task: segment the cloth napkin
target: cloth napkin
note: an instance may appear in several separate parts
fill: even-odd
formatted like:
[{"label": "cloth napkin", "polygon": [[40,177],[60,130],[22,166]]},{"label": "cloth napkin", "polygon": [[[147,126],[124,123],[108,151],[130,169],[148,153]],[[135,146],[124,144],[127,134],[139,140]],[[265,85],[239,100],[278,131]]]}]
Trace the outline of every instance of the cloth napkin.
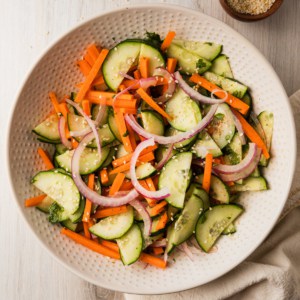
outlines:
[{"label": "cloth napkin", "polygon": [[[133,295],[125,294],[125,300],[174,300],[185,299],[194,300],[198,299],[205,300],[229,299],[234,300],[253,300],[257,299],[288,300],[300,299],[300,181],[298,180],[300,176],[300,153],[298,152],[297,157],[296,170],[290,194],[279,221],[269,236],[259,248],[245,261],[233,270],[225,275],[214,281],[194,289],[178,293],[164,295],[150,296]],[[290,97],[290,101],[292,106],[295,118],[297,135],[297,142],[300,146],[300,90]]]}]

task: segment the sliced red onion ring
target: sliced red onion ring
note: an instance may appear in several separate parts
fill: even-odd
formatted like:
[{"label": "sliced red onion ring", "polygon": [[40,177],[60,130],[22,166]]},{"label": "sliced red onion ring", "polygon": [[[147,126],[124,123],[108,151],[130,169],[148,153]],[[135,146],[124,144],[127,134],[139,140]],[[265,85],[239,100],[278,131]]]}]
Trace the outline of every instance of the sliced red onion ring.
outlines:
[{"label": "sliced red onion ring", "polygon": [[167,248],[166,250],[165,248],[164,257],[163,258],[164,262],[167,262],[168,258]]},{"label": "sliced red onion ring", "polygon": [[72,106],[84,117],[91,129],[94,134],[94,138],[95,137],[98,150],[98,153],[100,157],[101,155],[101,145],[100,140],[97,129],[94,122],[90,117],[86,115],[79,105],[68,99],[65,101]]},{"label": "sliced red onion ring", "polygon": [[167,241],[165,237],[164,239],[157,241],[156,241],[150,245],[153,247],[166,247],[167,245]]},{"label": "sliced red onion ring", "polygon": [[143,196],[147,198],[151,198],[153,199],[160,200],[170,196],[169,189],[166,187],[160,190],[156,191],[149,191],[143,187],[142,187],[137,178],[135,170],[136,164],[139,156],[142,151],[149,146],[153,146],[155,144],[153,138],[144,141],[139,144],[136,148],[132,156],[130,163],[130,175],[132,183],[136,190]]},{"label": "sliced red onion ring", "polygon": [[172,136],[168,137],[160,136],[153,134],[150,133],[143,129],[136,121],[133,115],[130,115],[126,114],[125,117],[126,122],[129,124],[136,133],[148,139],[154,139],[154,141],[160,144],[166,145],[167,144],[174,144],[180,142],[181,142],[194,136],[204,129],[211,121],[218,107],[217,103],[216,105],[212,105],[209,111],[206,115],[197,125],[194,129]]},{"label": "sliced red onion ring", "polygon": [[141,216],[143,218],[144,224],[144,235],[146,236],[150,236],[152,228],[152,220],[148,212],[145,207],[139,200],[135,199],[129,203],[132,207],[134,207]]},{"label": "sliced red onion ring", "polygon": [[123,196],[119,197],[107,197],[99,195],[98,192],[91,190],[85,183],[82,179],[79,172],[79,163],[81,155],[86,145],[94,139],[94,134],[91,132],[84,137],[75,150],[72,159],[71,167],[72,171],[72,177],[78,189],[83,196],[87,198],[92,202],[98,205],[104,206],[105,207],[109,206],[110,207],[114,207],[126,204],[137,198],[139,195],[135,189],[133,189],[127,194]]},{"label": "sliced red onion ring", "polygon": [[155,86],[157,82],[157,79],[154,77],[147,77],[149,78],[144,78],[139,80],[140,87],[146,90],[148,88],[151,86]]},{"label": "sliced red onion ring", "polygon": [[79,137],[84,136],[89,133],[92,132],[91,128],[89,127],[85,128],[84,130],[78,131],[70,131],[70,135],[73,137]]},{"label": "sliced red onion ring", "polygon": [[183,243],[177,247],[177,248],[185,253],[190,259],[192,262],[194,259],[193,254],[189,248],[186,242]]},{"label": "sliced red onion ring", "polygon": [[219,89],[221,90],[213,90],[212,93],[212,97],[213,97],[214,93],[218,92],[222,92],[224,93],[224,97],[221,99],[214,99],[214,98],[207,97],[201,94],[188,85],[184,80],[180,74],[178,70],[177,72],[174,73],[175,80],[176,79],[177,80],[179,85],[186,94],[191,98],[205,104],[219,104],[225,102],[228,96],[228,94],[226,91]]},{"label": "sliced red onion ring", "polygon": [[264,130],[261,124],[256,115],[253,111],[251,111],[250,116],[251,119],[254,123],[256,127],[258,134],[260,135],[266,145],[266,138]]},{"label": "sliced red onion ring", "polygon": [[61,141],[64,146],[69,149],[72,149],[72,144],[67,138],[65,132],[65,123],[66,125],[65,119],[62,115],[59,119],[58,126],[59,133]]},{"label": "sliced red onion ring", "polygon": [[130,80],[134,80],[134,78],[133,77],[129,75],[124,72],[120,71],[119,74],[125,78]]},{"label": "sliced red onion ring", "polygon": [[156,169],[159,170],[163,168],[163,167],[167,162],[170,158],[172,153],[173,147],[174,144],[170,144],[164,154],[162,158],[158,163],[156,166]]},{"label": "sliced red onion ring", "polygon": [[246,143],[246,141],[244,131],[242,125],[237,117],[233,114],[232,115],[235,126],[237,129],[241,143],[243,144],[241,145],[245,145]]},{"label": "sliced red onion ring", "polygon": [[99,108],[95,121],[95,126],[97,126],[98,127],[102,120],[105,114],[106,110],[106,106],[104,106],[100,105]]},{"label": "sliced red onion ring", "polygon": [[164,94],[157,98],[154,98],[154,100],[160,104],[164,103],[170,99],[173,95],[175,91],[176,87],[176,84],[174,79],[170,72],[169,73],[166,69],[159,67],[155,69],[153,75],[156,76],[162,76],[166,79],[168,83],[168,87]]}]

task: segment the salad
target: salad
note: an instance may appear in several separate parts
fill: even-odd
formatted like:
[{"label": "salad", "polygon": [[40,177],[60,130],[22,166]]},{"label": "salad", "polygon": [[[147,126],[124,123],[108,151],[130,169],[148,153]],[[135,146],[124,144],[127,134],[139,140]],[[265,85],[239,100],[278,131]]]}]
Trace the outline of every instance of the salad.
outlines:
[{"label": "salad", "polygon": [[120,42],[110,50],[90,45],[82,59],[76,62],[85,79],[81,82],[74,84],[74,90],[60,101],[53,91],[48,94],[54,109],[33,130],[40,142],[53,145],[55,155],[51,156],[39,146],[38,152],[45,165],[45,170],[39,171],[30,181],[43,194],[25,200],[25,206],[34,207],[47,214],[49,222],[62,225],[61,233],[78,243],[110,258],[122,260],[124,265],[129,265],[139,260],[157,267],[166,268],[169,254],[176,255],[177,250],[185,252],[192,260],[194,254],[200,252],[211,252],[221,236],[234,234],[238,229],[237,219],[245,210],[239,202],[242,192],[267,190],[267,183],[262,172],[269,162],[273,127],[273,114],[264,110],[257,116],[253,110],[253,103],[248,87],[234,78],[228,57],[222,53],[222,44],[175,39],[175,32],[170,31],[163,41],[157,33],[146,33],[145,39],[128,39]]}]

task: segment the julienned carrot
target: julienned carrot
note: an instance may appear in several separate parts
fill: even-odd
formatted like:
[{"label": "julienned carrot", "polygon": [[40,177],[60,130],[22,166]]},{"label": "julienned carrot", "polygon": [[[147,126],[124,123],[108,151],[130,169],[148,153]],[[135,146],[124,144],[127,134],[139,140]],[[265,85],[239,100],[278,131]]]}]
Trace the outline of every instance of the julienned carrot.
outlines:
[{"label": "julienned carrot", "polygon": [[49,170],[54,168],[54,167],[50,159],[49,158],[48,153],[47,155],[46,151],[39,147],[38,149],[38,153],[42,159],[48,171]]},{"label": "julienned carrot", "polygon": [[91,250],[106,256],[116,259],[120,259],[120,255],[119,253],[108,248],[103,246],[104,245],[99,244],[94,241],[88,239],[83,236],[65,228],[61,229],[61,234],[63,234],[67,236],[73,240],[74,241],[90,249]]},{"label": "julienned carrot", "polygon": [[[149,190],[152,191],[156,191],[156,187],[151,177],[150,177],[146,179],[145,180],[145,181],[147,185]],[[153,199],[146,198],[146,200],[151,208],[152,207],[157,203],[157,200]]]},{"label": "julienned carrot", "polygon": [[150,214],[151,216],[155,216],[157,215],[163,211],[165,206],[167,205],[167,201],[164,200],[154,206],[150,209]]},{"label": "julienned carrot", "polygon": [[154,188],[158,189],[156,188],[158,188],[159,175],[156,175],[151,178],[148,179],[151,179],[154,186]]},{"label": "julienned carrot", "polygon": [[176,34],[174,31],[169,31],[164,40],[161,46],[161,50],[164,51],[169,47]]},{"label": "julienned carrot", "polygon": [[133,151],[135,150],[137,145],[136,142],[136,135],[134,131],[131,127],[132,126],[127,125],[127,128],[129,135],[130,142],[132,147]]},{"label": "julienned carrot", "polygon": [[[155,159],[153,152],[149,152],[139,157],[136,165],[138,166],[144,163],[149,162]],[[110,175],[116,174],[122,172],[128,171],[130,168],[130,162],[125,164],[123,164],[109,172]]]},{"label": "julienned carrot", "polygon": [[92,60],[92,64],[90,65],[93,65],[97,59],[100,53],[95,44],[93,44],[87,47],[87,52],[91,58]]},{"label": "julienned carrot", "polygon": [[[126,88],[126,86],[122,84],[120,84],[119,89],[121,91],[125,90]],[[128,92],[124,92],[127,94],[128,94]]]},{"label": "julienned carrot", "polygon": [[90,241],[91,237],[91,234],[89,230],[89,226],[88,222],[82,222],[84,231],[84,234],[85,238],[89,239]]},{"label": "julienned carrot", "polygon": [[[92,202],[88,199],[86,199],[85,207],[82,219],[83,222],[88,222],[90,218],[91,210],[92,206]],[[88,179],[88,186],[92,191],[94,188],[95,174],[89,174]]]},{"label": "julienned carrot", "polygon": [[[222,91],[217,91],[214,93],[217,97],[222,98],[224,97],[224,93],[220,88],[199,75],[197,74],[193,74],[190,78],[189,80],[201,86],[207,90],[211,92],[214,90],[220,90]],[[246,103],[239,99],[228,93],[227,92],[228,96],[225,101],[225,102],[237,110],[239,110],[242,114],[246,114],[248,112],[249,108],[249,107]]]},{"label": "julienned carrot", "polygon": [[41,203],[43,200],[47,195],[43,194],[44,195],[41,195],[34,197],[29,198],[25,200],[25,207],[30,207],[35,206]]},{"label": "julienned carrot", "polygon": [[[93,81],[91,85],[93,86],[100,85],[104,83],[104,79],[103,76],[100,75],[96,77],[94,81]],[[79,82],[81,83],[77,83],[75,86],[78,88],[81,88],[83,86],[83,82]]]},{"label": "julienned carrot", "polygon": [[140,87],[137,91],[137,93],[141,96],[143,100],[155,110],[159,113],[166,118],[170,120],[172,119],[171,116],[166,113],[151,97],[141,88]]},{"label": "julienned carrot", "polygon": [[123,173],[118,173],[111,186],[109,192],[109,196],[112,196],[118,192],[125,178],[125,174]]},{"label": "julienned carrot", "polygon": [[50,92],[49,95],[49,97],[55,110],[55,111],[57,114],[60,113],[59,103],[56,96],[54,92]]},{"label": "julienned carrot", "polygon": [[100,172],[100,179],[102,184],[104,184],[108,183],[109,179],[108,177],[108,173],[106,168],[103,168]]},{"label": "julienned carrot", "polygon": [[167,63],[167,68],[168,72],[172,73],[176,72],[175,71],[177,63],[177,59],[175,58],[168,58]]},{"label": "julienned carrot", "polygon": [[164,228],[165,228],[166,225],[168,220],[167,212],[165,211],[161,216],[157,224],[156,229],[156,230],[160,230]]},{"label": "julienned carrot", "polygon": [[[99,91],[89,91],[86,96],[87,100],[88,98],[89,97],[101,99],[101,98],[108,99],[114,99],[114,98],[117,94],[113,92]],[[123,94],[119,96],[118,95],[118,99],[127,100],[134,100],[134,96],[130,94]]]},{"label": "julienned carrot", "polygon": [[87,100],[82,100],[82,108],[84,112],[87,116],[90,116],[91,114],[90,106],[90,102]]},{"label": "julienned carrot", "polygon": [[102,239],[101,244],[109,249],[113,250],[114,251],[119,252],[119,248],[117,244],[117,243],[112,242],[104,240],[103,241]]},{"label": "julienned carrot", "polygon": [[154,255],[159,255],[164,253],[164,251],[162,247],[154,247],[153,246],[152,251]]},{"label": "julienned carrot", "polygon": [[78,62],[76,63],[80,70],[84,76],[88,76],[89,73],[91,69],[91,67],[87,61],[85,60],[78,60],[80,61],[76,61]]},{"label": "julienned carrot", "polygon": [[208,193],[210,189],[211,177],[212,169],[213,155],[210,153],[209,152],[206,156],[205,163],[203,179],[202,186],[204,190]]},{"label": "julienned carrot", "polygon": [[133,187],[133,185],[131,181],[129,180],[124,180],[124,181],[121,187],[120,186],[120,191],[127,191],[132,189]]},{"label": "julienned carrot", "polygon": [[125,95],[123,95],[117,98],[114,104],[113,99],[107,99],[103,98],[101,99],[87,96],[86,98],[91,102],[89,103],[96,104],[109,106],[113,106],[116,108],[122,108],[132,110],[136,110],[136,102],[135,98],[134,100],[123,99],[125,98],[121,97]]},{"label": "julienned carrot", "polygon": [[111,216],[123,213],[127,211],[127,206],[125,205],[122,206],[109,208],[104,208],[96,211],[96,212],[92,217],[96,219],[103,218],[110,216]]},{"label": "julienned carrot", "polygon": [[134,78],[137,79],[141,79],[141,74],[139,70],[135,70],[133,73]]},{"label": "julienned carrot", "polygon": [[82,101],[84,97],[91,85],[93,81],[97,75],[101,67],[103,62],[107,55],[109,51],[110,50],[104,49],[103,48],[99,55],[88,75],[87,75],[83,85],[80,89],[74,101],[78,103]]},{"label": "julienned carrot", "polygon": [[92,66],[94,64],[94,60],[93,59],[89,53],[86,53],[83,58],[86,62],[87,61],[90,66]]},{"label": "julienned carrot", "polygon": [[59,106],[60,111],[62,115],[63,115],[66,120],[67,120],[67,115],[69,112],[69,110],[66,103],[60,103]]},{"label": "julienned carrot", "polygon": [[148,78],[149,76],[149,65],[150,61],[148,57],[141,57],[139,61],[139,67],[140,73],[142,78]]},{"label": "julienned carrot", "polygon": [[75,149],[77,148],[79,144],[75,139],[76,138],[72,138],[71,140],[72,148]]},{"label": "julienned carrot", "polygon": [[240,113],[234,110],[232,110],[232,111],[236,117],[237,117],[241,124],[245,133],[250,140],[254,143],[260,148],[262,149],[263,154],[267,159],[270,158],[270,155],[266,146],[264,142],[254,128],[244,119]]},{"label": "julienned carrot", "polygon": [[[117,159],[113,160],[112,163],[113,167],[115,168],[117,167],[125,164],[131,160],[133,154],[131,153],[130,153],[126,155]],[[158,146],[156,145],[152,146],[150,146],[146,148],[141,152],[140,156],[141,156],[148,153],[153,151],[157,149]]]},{"label": "julienned carrot", "polygon": [[117,108],[115,109],[119,111],[123,114],[137,114],[137,110],[135,107],[134,109],[130,108]]},{"label": "julienned carrot", "polygon": [[[157,200],[145,197],[145,199],[150,207],[156,206],[155,205],[157,201]],[[142,186],[143,187],[148,190],[151,191],[151,190],[148,185],[146,181],[147,180],[139,180],[139,182]]]}]

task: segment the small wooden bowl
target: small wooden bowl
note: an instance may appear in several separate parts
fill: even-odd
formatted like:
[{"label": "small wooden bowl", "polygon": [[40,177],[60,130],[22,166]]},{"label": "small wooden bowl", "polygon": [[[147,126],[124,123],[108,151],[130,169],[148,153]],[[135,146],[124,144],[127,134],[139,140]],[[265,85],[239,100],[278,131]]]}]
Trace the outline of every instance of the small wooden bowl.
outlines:
[{"label": "small wooden bowl", "polygon": [[220,0],[220,3],[224,10],[232,17],[238,20],[246,22],[251,22],[261,20],[266,18],[270,16],[276,12],[283,2],[283,0],[276,0],[271,7],[271,8],[264,13],[259,14],[255,15],[240,13],[233,9],[227,2],[227,0]]}]

